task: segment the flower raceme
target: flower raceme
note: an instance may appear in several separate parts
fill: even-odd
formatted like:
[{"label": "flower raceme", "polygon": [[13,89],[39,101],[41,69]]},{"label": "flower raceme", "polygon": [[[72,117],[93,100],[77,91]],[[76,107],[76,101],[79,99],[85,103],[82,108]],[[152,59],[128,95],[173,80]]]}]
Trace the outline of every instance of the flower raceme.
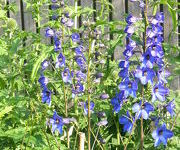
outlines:
[{"label": "flower raceme", "polygon": [[[133,40],[133,37],[138,29],[138,24],[135,23],[139,21],[141,22],[146,19],[135,17],[131,14],[127,16],[126,21],[127,25],[124,31],[126,34],[126,45],[125,49],[123,53],[125,59],[120,61],[119,66],[120,70],[119,77],[121,77],[121,81],[118,87],[119,91],[116,96],[111,99],[111,103],[113,107],[113,111],[116,113],[119,113],[123,107],[128,101],[133,99],[136,101],[132,107],[132,114],[135,113],[135,118],[128,112],[131,110],[127,110],[127,115],[122,115],[119,119],[119,123],[123,125],[123,131],[126,132],[126,131],[130,133],[132,130],[134,121],[138,120],[142,117],[145,121],[149,118],[152,118],[151,115],[152,112],[157,112],[157,108],[160,108],[160,103],[164,102],[163,103],[163,108],[173,117],[175,114],[174,108],[175,110],[174,100],[165,105],[164,103],[167,101],[167,97],[169,94],[169,90],[166,85],[168,83],[167,79],[171,74],[165,69],[166,67],[164,61],[164,53],[162,45],[163,39],[163,29],[162,24],[164,21],[164,17],[163,13],[158,13],[154,16],[147,17],[148,23],[145,35],[146,37],[142,43],[146,43],[146,45],[142,45],[140,43]],[[155,147],[162,143],[165,145],[167,144],[167,139],[172,137],[173,135],[172,131],[168,130],[164,124],[160,127],[161,120],[162,118],[158,116],[155,117],[159,119],[156,122],[157,129],[153,133],[152,135],[155,140]],[[138,100],[137,94],[143,95],[142,94],[141,91],[147,89],[152,87],[151,98],[145,100],[146,94],[142,96],[140,102],[137,102],[136,97]],[[132,66],[135,64],[131,60],[135,55],[135,49],[138,49],[142,46],[144,46],[144,49],[141,55],[136,64],[135,62],[136,67]],[[133,2],[139,2],[140,7],[144,12],[145,6],[144,0],[130,0]],[[150,120],[153,121],[153,119]]]}]

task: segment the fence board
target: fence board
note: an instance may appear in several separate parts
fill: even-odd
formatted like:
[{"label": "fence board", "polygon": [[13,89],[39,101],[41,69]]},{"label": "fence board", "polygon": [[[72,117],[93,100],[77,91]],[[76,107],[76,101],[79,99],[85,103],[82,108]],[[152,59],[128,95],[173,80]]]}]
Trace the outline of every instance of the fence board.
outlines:
[{"label": "fence board", "polygon": [[31,11],[26,9],[26,4],[24,1],[23,5],[24,9],[24,18],[25,22],[24,23],[26,32],[27,31],[34,32],[35,33],[36,32],[36,28],[34,19],[32,17],[32,12]]},{"label": "fence board", "polygon": [[[170,32],[172,31],[173,27],[172,19],[167,7],[168,6],[164,6],[164,13],[165,17],[164,26],[164,41],[173,45],[177,46],[178,44],[178,35],[174,33],[172,33],[172,36],[170,40],[169,39]],[[171,83],[171,88],[175,90],[178,89],[180,89],[180,83],[179,85],[180,81],[178,80],[180,80],[179,76],[175,75],[174,79]],[[173,65],[171,69],[173,72]],[[174,55],[173,53],[172,51],[172,55]],[[173,76],[173,73],[172,74]]]},{"label": "fence board", "polygon": [[15,3],[17,8],[17,12],[14,13],[10,11],[10,17],[16,20],[19,28],[21,29],[22,28],[21,21],[21,16],[20,9],[21,11],[20,6],[20,0],[9,0],[9,3]]},{"label": "fence board", "polygon": [[[122,20],[120,21],[124,20],[125,8],[125,0],[116,1],[118,0],[112,0],[113,8],[114,6],[113,15],[113,20]],[[114,52],[114,58],[117,59],[123,59],[123,56],[122,52],[124,51],[125,42],[125,38],[123,41],[123,46],[117,46]],[[120,26],[117,26],[117,29],[124,29]],[[118,36],[114,36],[114,39],[118,38],[116,37]]]},{"label": "fence board", "polygon": [[[141,10],[139,7],[139,3],[137,2],[130,2],[130,0],[106,0],[113,3],[113,8],[112,17],[109,11],[109,21],[113,20],[117,20],[121,21],[124,20],[125,14],[126,13],[130,13],[137,17],[141,17]],[[32,12],[26,9],[26,5],[24,1],[23,3],[23,7],[24,13],[22,16],[21,11],[22,13],[21,1],[23,0],[9,0],[9,3],[15,3],[17,8],[17,12],[16,13],[10,12],[10,17],[14,18],[16,20],[18,25],[20,29],[23,29],[27,31],[36,32],[36,26],[35,22],[32,17]],[[156,11],[163,11],[165,15],[164,30],[164,40],[165,42],[169,42],[173,45],[178,45],[178,35],[176,34],[172,34],[172,37],[170,41],[168,41],[169,34],[171,31],[173,27],[171,17],[166,6],[162,6]],[[89,20],[91,21],[95,21],[95,17],[94,19],[93,16],[96,17],[99,11],[101,10],[102,6],[102,0],[77,0],[78,4],[82,6],[82,7],[86,7],[93,8],[97,10],[92,16],[93,17]],[[48,22],[49,18],[47,14],[48,12],[49,6],[45,4],[40,8],[41,26],[42,26],[47,22]],[[122,59],[122,53],[124,50],[125,45],[126,41],[124,40],[123,42],[123,46],[118,46],[115,50],[114,55],[115,59]],[[175,89],[180,88],[180,78],[178,77],[177,76],[172,84],[173,89]],[[80,17],[82,18],[78,18],[78,22],[79,26],[84,21],[88,19],[86,14]],[[51,41],[44,37],[45,32],[45,28],[41,28],[40,33],[44,38],[43,42],[44,42],[51,43],[49,42]],[[107,35],[107,41],[110,37],[112,39],[116,39],[118,35]],[[74,6],[74,4],[75,0],[70,0],[66,2],[68,2],[70,6]],[[148,10],[148,15],[152,15],[153,9],[149,7]],[[117,25],[117,29],[123,29],[123,28],[120,24],[118,27]],[[106,31],[110,30],[107,27]],[[23,17],[24,19],[24,24],[23,21]]]}]

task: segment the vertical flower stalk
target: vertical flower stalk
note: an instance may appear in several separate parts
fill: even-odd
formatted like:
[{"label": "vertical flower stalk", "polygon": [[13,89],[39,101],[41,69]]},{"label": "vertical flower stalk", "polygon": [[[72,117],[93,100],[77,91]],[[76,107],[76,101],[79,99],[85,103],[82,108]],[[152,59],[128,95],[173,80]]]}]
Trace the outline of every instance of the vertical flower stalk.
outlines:
[{"label": "vertical flower stalk", "polygon": [[[140,120],[141,137],[140,144],[140,149],[142,150],[144,145],[144,123],[147,119],[151,119],[150,113],[154,112],[159,114],[157,118],[163,118],[160,120],[164,121],[164,115],[161,115],[159,111],[161,111],[164,107],[165,113],[170,112],[172,115],[174,111],[174,106],[172,102],[167,105],[163,104],[168,100],[167,96],[170,92],[166,86],[167,82],[166,78],[170,75],[165,69],[166,66],[163,58],[164,54],[162,43],[163,39],[162,35],[163,33],[163,29],[161,25],[164,21],[164,17],[163,13],[158,13],[154,16],[147,16],[148,0],[130,0],[133,2],[138,2],[143,14],[141,18],[134,17],[130,14],[126,19],[127,25],[124,31],[127,35],[126,36],[127,42],[125,50],[123,53],[125,60],[121,60],[119,64],[120,69],[119,76],[122,79],[118,87],[119,88],[119,92],[116,96],[112,98],[111,103],[114,108],[113,110],[116,114],[120,111],[123,105],[135,103],[130,110],[127,110],[127,115],[122,115],[119,119],[119,123],[123,125],[123,132],[129,132],[130,134],[128,140],[123,148],[126,150],[131,138],[132,133],[135,129],[137,120]],[[156,147],[162,143],[167,146],[167,140],[173,136],[173,133],[158,121],[155,125],[157,129],[153,132],[152,136],[155,140],[154,146]],[[143,41],[140,43],[133,40],[133,36],[140,36],[139,33],[141,26],[136,22],[140,22],[144,24],[144,34]],[[142,48],[140,59],[135,63],[131,59],[136,53],[135,49],[139,49]],[[137,94],[142,96],[137,99]],[[150,94],[149,88],[153,88]],[[157,100],[160,100],[156,103],[153,103]],[[133,117],[133,113],[135,113],[135,117]],[[129,99],[133,101],[129,102]],[[151,121],[153,122],[153,118]],[[151,105],[150,100],[152,103]]]},{"label": "vertical flower stalk", "polygon": [[91,83],[90,78],[90,65],[91,57],[90,59],[91,55],[91,52],[94,48],[95,40],[92,40],[90,37],[89,42],[88,57],[88,65],[87,72],[88,70],[87,75],[87,85],[88,99],[88,150],[91,150],[91,120],[90,122],[91,116],[91,111],[90,106],[91,108],[90,102],[91,104],[90,97],[90,81]]},{"label": "vertical flower stalk", "polygon": [[[146,51],[146,43],[147,37],[146,33],[148,25],[148,18],[147,13],[148,9],[147,11],[148,7],[148,0],[145,0],[145,4],[144,11],[143,10],[144,14],[143,15],[145,20],[144,25],[145,25],[144,30],[145,28],[144,33],[144,40],[143,53],[147,52]],[[144,136],[143,121],[143,114],[141,117],[141,150],[143,150],[144,140]],[[142,85],[142,104],[143,106],[144,96],[144,85]]]}]

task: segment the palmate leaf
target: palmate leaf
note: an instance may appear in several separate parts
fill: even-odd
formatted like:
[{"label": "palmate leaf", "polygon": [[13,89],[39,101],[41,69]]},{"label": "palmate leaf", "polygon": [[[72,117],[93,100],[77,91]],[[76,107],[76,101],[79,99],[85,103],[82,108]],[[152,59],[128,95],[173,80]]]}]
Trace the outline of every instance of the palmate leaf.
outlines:
[{"label": "palmate leaf", "polygon": [[0,110],[0,121],[2,117],[3,118],[4,115],[9,113],[11,110],[12,112],[13,106],[6,106],[4,109]]}]

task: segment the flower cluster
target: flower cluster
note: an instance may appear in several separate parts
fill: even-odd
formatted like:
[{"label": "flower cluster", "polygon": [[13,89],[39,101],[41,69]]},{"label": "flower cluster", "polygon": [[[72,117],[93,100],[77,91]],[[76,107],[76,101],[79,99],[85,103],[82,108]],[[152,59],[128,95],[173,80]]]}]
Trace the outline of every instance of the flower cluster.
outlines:
[{"label": "flower cluster", "polygon": [[[138,28],[137,22],[141,21],[144,19],[135,17],[130,14],[126,19],[127,25],[124,31],[127,35],[126,38],[127,44],[124,52],[123,53],[125,59],[120,61],[119,66],[120,69],[119,76],[122,79],[118,87],[120,91],[113,99],[112,97],[111,103],[114,108],[114,112],[118,113],[121,109],[124,104],[130,97],[135,99],[138,91],[138,86],[139,88],[141,84],[141,90],[148,87],[152,87],[151,100],[146,98],[143,94],[141,102],[136,101],[132,108],[132,114],[135,113],[135,117],[131,116],[128,110],[126,117],[124,114],[119,119],[120,124],[124,125],[123,131],[131,132],[133,127],[136,121],[142,117],[143,119],[147,120],[152,112],[155,111],[155,104],[154,102],[158,100],[158,103],[165,101],[167,96],[168,96],[169,92],[168,88],[166,86],[167,78],[170,74],[165,68],[165,64],[163,59],[164,53],[162,45],[163,39],[162,35],[163,33],[163,28],[161,24],[164,22],[164,17],[163,13],[158,13],[152,17],[152,16],[147,18],[148,20],[145,19],[146,23],[144,39],[142,47],[143,51],[141,56],[137,63],[137,67],[134,71],[130,68],[133,64],[133,60],[132,62],[131,59],[136,53],[135,49],[137,49],[142,46],[133,40],[133,36]],[[166,129],[165,125],[160,126],[158,120],[158,124],[156,124],[157,129],[153,133],[153,137],[155,140],[154,146],[158,146],[162,142],[165,146],[167,143],[167,139],[172,137],[173,135],[172,131]],[[163,107],[172,116],[174,115],[174,104],[172,100],[171,102]],[[140,4],[140,6],[144,11],[145,7],[144,1],[138,0],[130,0],[133,2],[138,1]]]},{"label": "flower cluster", "polygon": [[[63,55],[63,50],[62,43],[64,39],[62,38],[64,38],[61,30],[51,29],[53,28],[48,27],[45,32],[45,36],[48,38],[52,38],[53,39],[54,49],[55,52],[57,57],[55,63],[51,65],[53,66],[54,64],[54,69],[59,69],[61,72],[62,82],[63,80],[64,84],[72,84],[72,80],[73,74],[70,70],[66,65],[66,59],[64,53]],[[52,92],[50,90],[49,91],[47,86],[48,82],[48,77],[47,79],[44,75],[44,72],[48,67],[50,65],[50,61],[46,60],[44,60],[41,65],[41,75],[39,79],[39,83],[41,84],[42,92],[42,101],[43,103],[47,103],[50,107],[51,103],[51,96]],[[57,114],[55,110],[53,117],[49,120],[48,125],[51,126],[52,126],[52,132],[53,132],[57,129],[61,135],[62,133],[62,129],[64,124],[63,120],[65,120]],[[64,2],[63,0],[59,1],[55,0],[52,0],[51,10],[55,13],[52,17],[53,20],[58,20],[60,16],[56,15],[56,10],[57,10],[64,7]],[[62,13],[65,14],[61,16],[61,19],[62,26],[72,27],[73,23],[73,22],[68,13]],[[64,15],[67,18],[66,21],[62,21],[64,19]],[[64,118],[67,120],[65,121],[66,123],[68,118]]]},{"label": "flower cluster", "polygon": [[74,33],[71,35],[71,39],[73,43],[72,44],[76,46],[73,48],[74,58],[75,61],[77,66],[77,70],[74,71],[74,86],[72,88],[72,97],[75,98],[77,96],[83,95],[81,94],[85,91],[85,87],[84,84],[86,81],[87,76],[86,74],[87,66],[86,62],[86,58],[84,54],[85,50],[83,46],[83,42],[81,40],[80,34],[78,33]]}]

